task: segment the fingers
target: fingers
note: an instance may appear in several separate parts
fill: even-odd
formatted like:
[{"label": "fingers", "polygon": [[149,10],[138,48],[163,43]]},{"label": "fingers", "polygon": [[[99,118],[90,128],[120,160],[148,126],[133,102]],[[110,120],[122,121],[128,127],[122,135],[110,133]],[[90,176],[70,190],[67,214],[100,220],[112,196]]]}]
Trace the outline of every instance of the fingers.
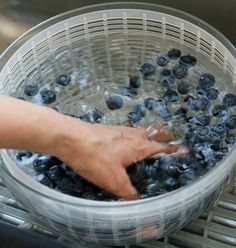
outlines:
[{"label": "fingers", "polygon": [[147,138],[148,136],[149,140],[153,140],[159,142],[167,142],[175,140],[175,137],[172,132],[169,128],[160,124],[154,124],[147,128]]}]

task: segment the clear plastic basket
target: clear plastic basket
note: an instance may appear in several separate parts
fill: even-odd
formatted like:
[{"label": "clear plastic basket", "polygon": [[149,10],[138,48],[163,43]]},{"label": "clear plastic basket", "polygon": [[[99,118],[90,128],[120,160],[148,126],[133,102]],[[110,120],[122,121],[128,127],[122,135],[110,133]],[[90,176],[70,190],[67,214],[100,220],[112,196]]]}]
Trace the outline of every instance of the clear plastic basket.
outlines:
[{"label": "clear plastic basket", "polygon": [[[15,95],[16,90],[28,82],[30,75],[37,73],[40,82],[44,80],[44,70],[49,67],[57,73],[63,60],[58,62],[57,55],[63,53],[70,59],[68,70],[73,67],[76,59],[80,59],[77,49],[82,47],[86,54],[87,64],[89,64],[95,73],[91,75],[96,79],[99,68],[99,60],[95,60],[96,52],[103,54],[103,61],[108,65],[107,78],[112,81],[115,73],[115,65],[120,64],[124,74],[128,75],[130,65],[129,61],[130,51],[139,54],[139,64],[149,59],[169,41],[174,41],[184,50],[192,50],[210,64],[221,70],[223,75],[229,79],[228,88],[235,84],[236,74],[236,51],[229,41],[217,31],[205,23],[187,14],[168,8],[155,5],[131,3],[117,3],[100,5],[74,10],[55,17],[37,26],[19,38],[2,56],[0,62],[0,89],[2,94]],[[198,216],[217,198],[224,184],[231,177],[236,158],[235,145],[229,155],[209,173],[205,175],[193,184],[164,195],[138,201],[116,202],[99,202],[76,198],[55,191],[37,183],[22,171],[11,158],[6,150],[2,150],[1,175],[5,183],[14,195],[38,222],[49,227],[71,241],[82,241],[99,243],[107,245],[117,245],[134,244],[163,237],[181,228],[187,223]],[[142,39],[129,39],[136,34],[142,35]]]}]

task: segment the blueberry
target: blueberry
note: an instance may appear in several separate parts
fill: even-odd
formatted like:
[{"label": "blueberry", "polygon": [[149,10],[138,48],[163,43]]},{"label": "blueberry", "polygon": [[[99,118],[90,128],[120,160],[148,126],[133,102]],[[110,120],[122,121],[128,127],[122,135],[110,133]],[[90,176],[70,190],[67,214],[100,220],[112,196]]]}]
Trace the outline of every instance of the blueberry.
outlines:
[{"label": "blueberry", "polygon": [[54,188],[54,185],[51,179],[46,175],[43,176],[43,177],[39,182],[44,185],[51,188]]},{"label": "blueberry", "polygon": [[168,51],[167,56],[170,58],[168,59],[174,60],[178,59],[181,55],[181,51],[179,49],[173,48],[172,49]]},{"label": "blueberry", "polygon": [[155,68],[152,64],[146,63],[143,65],[142,66],[140,70],[141,74],[146,77],[149,76],[153,75],[155,72]]},{"label": "blueberry", "polygon": [[211,103],[209,99],[205,97],[201,97],[201,98],[195,101],[195,108],[193,108],[197,111],[200,110],[205,111],[209,109],[211,105]]},{"label": "blueberry", "polygon": [[139,122],[142,118],[140,113],[138,112],[129,112],[128,115],[128,119],[131,123],[135,123]]},{"label": "blueberry", "polygon": [[182,107],[178,109],[175,113],[176,119],[186,118],[187,114],[187,110],[184,108]]},{"label": "blueberry", "polygon": [[180,185],[183,186],[187,185],[191,183],[196,180],[196,176],[193,170],[190,169],[180,175],[179,180]]},{"label": "blueberry", "polygon": [[218,90],[214,88],[211,88],[207,90],[206,95],[207,98],[212,101],[217,99],[219,94],[219,91]]},{"label": "blueberry", "polygon": [[212,127],[212,131],[220,135],[222,135],[226,133],[226,126],[225,125],[220,123],[221,124],[214,124]]},{"label": "blueberry", "polygon": [[180,79],[181,79],[187,76],[188,72],[188,68],[184,65],[178,64],[180,65],[177,65],[174,67],[172,71],[175,78]]},{"label": "blueberry", "polygon": [[94,124],[94,120],[92,116],[88,113],[84,113],[84,114],[78,116],[79,119],[85,122],[87,122],[93,124]]},{"label": "blueberry", "polygon": [[53,103],[56,99],[56,95],[54,91],[45,89],[44,88],[41,92],[40,90],[41,99],[42,97],[42,102],[45,104],[49,104]]},{"label": "blueberry", "polygon": [[173,84],[175,83],[175,78],[172,74],[172,71],[168,69],[163,69],[160,74],[160,81],[162,86],[166,88],[168,88]]},{"label": "blueberry", "polygon": [[123,100],[120,96],[114,95],[112,97],[111,95],[107,101],[106,100],[107,106],[110,110],[114,110],[122,108],[123,104]]},{"label": "blueberry", "polygon": [[24,100],[25,102],[26,99],[22,97],[17,97],[17,99],[22,100]]},{"label": "blueberry", "polygon": [[187,94],[189,91],[189,87],[187,83],[183,81],[178,84],[178,88],[177,88],[179,93],[182,94]]},{"label": "blueberry", "polygon": [[221,139],[220,135],[212,131],[208,133],[207,136],[207,141],[212,144],[216,146],[219,146],[221,141]]},{"label": "blueberry", "polygon": [[151,98],[146,98],[144,101],[144,106],[149,110],[154,110],[157,106],[157,101],[155,99]]},{"label": "blueberry", "polygon": [[226,94],[223,98],[223,105],[227,107],[231,107],[236,105],[236,96],[235,94],[231,94],[230,93]]},{"label": "blueberry", "polygon": [[132,111],[140,114],[141,117],[145,117],[146,113],[146,111],[145,107],[141,104],[137,104],[133,106]]},{"label": "blueberry", "polygon": [[96,123],[100,123],[100,122],[104,115],[101,111],[96,108],[94,108],[93,111],[92,116],[93,114],[93,119]]},{"label": "blueberry", "polygon": [[156,167],[153,165],[147,165],[146,168],[146,175],[150,178],[154,179],[156,177],[157,171]]},{"label": "blueberry", "polygon": [[225,123],[227,128],[232,129],[236,128],[236,115],[230,115],[228,119],[227,117],[226,123]]},{"label": "blueberry", "polygon": [[197,127],[195,131],[195,137],[197,142],[203,142],[207,140],[207,135],[209,131],[210,130],[206,127],[200,126],[201,127]]},{"label": "blueberry", "polygon": [[215,82],[215,77],[211,74],[204,74],[200,76],[199,82],[199,86],[202,88],[207,90],[208,89],[214,86]]},{"label": "blueberry", "polygon": [[165,119],[168,119],[172,117],[172,114],[171,113],[166,106],[160,106],[159,104],[158,112],[161,117]]},{"label": "blueberry", "polygon": [[48,156],[43,156],[36,158],[33,162],[33,167],[36,172],[42,173],[46,172],[49,168],[55,165],[59,165],[63,163],[63,162],[58,159],[55,157],[50,156],[46,155]]},{"label": "blueberry", "polygon": [[225,139],[225,141],[227,144],[231,144],[231,145],[235,143],[236,139],[236,135],[234,134],[228,134]]},{"label": "blueberry", "polygon": [[24,91],[25,95],[29,96],[33,96],[37,95],[37,94],[39,91],[39,87],[36,85],[26,85],[24,89]]},{"label": "blueberry", "polygon": [[75,184],[73,180],[68,177],[62,177],[60,181],[59,179],[56,183],[57,188],[63,193],[68,194],[72,194],[74,192],[74,188]]},{"label": "blueberry", "polygon": [[168,190],[173,190],[177,188],[178,188],[179,184],[178,186],[178,181],[175,179],[170,177],[168,178],[163,182],[163,186]]},{"label": "blueberry", "polygon": [[169,62],[169,57],[163,56],[158,56],[156,60],[156,62],[159,66],[163,67],[167,65]]},{"label": "blueberry", "polygon": [[141,86],[141,81],[139,77],[137,76],[130,76],[129,79],[129,86],[132,88],[140,88]]},{"label": "blueberry", "polygon": [[202,113],[200,113],[196,115],[196,119],[200,125],[206,126],[210,124],[211,120],[211,117],[209,115]]},{"label": "blueberry", "polygon": [[33,153],[31,152],[25,151],[21,151],[17,153],[16,158],[17,160],[22,161],[25,159],[27,159],[31,157],[32,157]]},{"label": "blueberry", "polygon": [[75,181],[74,190],[76,193],[82,193],[85,189],[85,182],[82,178],[78,177]]},{"label": "blueberry", "polygon": [[197,62],[197,59],[193,56],[189,54],[187,55],[181,56],[179,60],[179,63],[189,67],[195,66]]},{"label": "blueberry", "polygon": [[216,159],[221,159],[227,154],[229,150],[228,147],[221,147],[216,151],[215,155],[216,153]]},{"label": "blueberry", "polygon": [[164,156],[160,158],[158,163],[159,165],[159,167],[162,171],[163,172],[169,176],[175,176],[178,172],[178,165],[177,167],[176,162],[174,158],[168,155],[166,156]]},{"label": "blueberry", "polygon": [[227,116],[227,110],[226,106],[222,105],[217,105],[213,107],[212,111],[212,115],[219,118],[226,116]]},{"label": "blueberry", "polygon": [[205,147],[205,148],[201,150],[202,155],[203,153],[204,158],[204,162],[206,162],[210,160],[214,160],[215,156],[215,152],[209,147]]},{"label": "blueberry", "polygon": [[177,92],[173,90],[169,89],[167,89],[164,94],[164,98],[168,99],[166,100],[168,101],[175,102],[179,100],[179,98]]},{"label": "blueberry", "polygon": [[53,180],[55,181],[59,180],[65,175],[65,171],[64,170],[61,166],[55,165],[56,166],[52,166],[51,169],[50,167],[47,173],[48,177]]},{"label": "blueberry", "polygon": [[122,86],[119,86],[118,88],[121,95],[123,95],[131,98],[135,98],[137,95],[138,94],[136,89],[134,88]]},{"label": "blueberry", "polygon": [[68,75],[61,75],[57,78],[56,83],[62,86],[67,86],[70,82],[70,76]]},{"label": "blueberry", "polygon": [[159,187],[157,183],[158,182],[156,182],[152,180],[150,180],[150,181],[147,185],[146,190],[147,194],[150,194],[154,196],[156,192],[159,188]]}]

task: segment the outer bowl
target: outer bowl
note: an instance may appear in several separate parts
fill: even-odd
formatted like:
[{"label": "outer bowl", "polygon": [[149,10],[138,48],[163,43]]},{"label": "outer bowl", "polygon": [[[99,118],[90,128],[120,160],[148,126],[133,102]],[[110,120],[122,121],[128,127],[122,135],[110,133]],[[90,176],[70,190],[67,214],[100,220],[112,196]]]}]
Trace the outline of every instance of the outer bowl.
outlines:
[{"label": "outer bowl", "polygon": [[[14,96],[18,87],[27,82],[28,78],[34,73],[38,74],[39,80],[43,81],[43,72],[51,60],[50,66],[57,72],[58,68],[57,56],[60,52],[69,56],[71,62],[68,67],[72,67],[77,57],[76,50],[80,44],[86,50],[88,63],[96,69],[100,62],[93,59],[94,47],[99,39],[103,41],[103,49],[105,60],[110,69],[108,77],[111,81],[116,58],[113,52],[120,39],[123,43],[118,48],[122,58],[126,58],[127,52],[138,47],[140,63],[149,58],[149,54],[163,46],[167,40],[175,42],[184,49],[194,50],[199,57],[203,56],[208,63],[222,70],[222,74],[229,79],[229,87],[235,84],[236,53],[235,49],[227,39],[216,30],[200,20],[187,14],[168,8],[156,5],[131,3],[116,3],[99,5],[78,9],[59,15],[44,22],[24,34],[5,51],[0,60],[0,89],[2,94]],[[108,245],[115,245],[134,244],[163,237],[181,228],[190,221],[200,215],[218,196],[222,189],[223,185],[231,177],[234,167],[236,156],[234,145],[227,157],[210,172],[201,177],[193,184],[161,196],[136,201],[120,202],[99,202],[76,198],[55,191],[39,184],[22,171],[11,158],[7,150],[1,150],[1,176],[5,183],[14,195],[38,222],[48,227],[68,239],[76,241],[96,242]],[[142,35],[142,39],[132,43],[128,36],[137,34]],[[128,72],[126,59],[120,64],[127,75]]]}]

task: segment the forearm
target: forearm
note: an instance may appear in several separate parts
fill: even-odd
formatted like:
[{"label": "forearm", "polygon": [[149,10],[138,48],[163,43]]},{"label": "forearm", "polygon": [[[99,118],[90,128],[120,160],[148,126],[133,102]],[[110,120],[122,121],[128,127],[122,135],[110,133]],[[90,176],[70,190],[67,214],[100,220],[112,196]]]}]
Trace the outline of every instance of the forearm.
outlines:
[{"label": "forearm", "polygon": [[63,149],[66,144],[68,137],[67,133],[69,128],[70,122],[73,123],[72,118],[60,114],[54,110],[46,107],[40,106],[27,102],[5,96],[0,96],[0,148],[9,148],[27,150],[49,153],[53,154],[58,153],[58,148]]}]

